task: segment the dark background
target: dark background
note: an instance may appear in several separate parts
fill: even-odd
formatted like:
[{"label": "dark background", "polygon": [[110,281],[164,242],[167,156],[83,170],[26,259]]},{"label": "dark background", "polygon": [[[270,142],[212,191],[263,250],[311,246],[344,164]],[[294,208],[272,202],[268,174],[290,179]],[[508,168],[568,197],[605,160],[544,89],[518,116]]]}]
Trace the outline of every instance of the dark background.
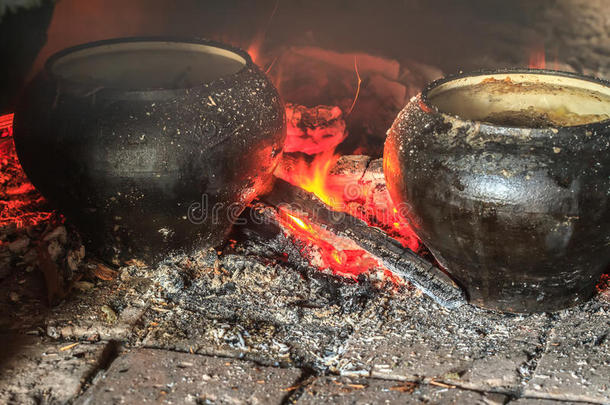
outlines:
[{"label": "dark background", "polygon": [[[10,9],[0,0],[0,84],[1,88],[0,111],[8,111],[23,78],[40,69],[48,56],[65,47],[89,41],[121,36],[148,35],[202,36],[225,41],[247,48],[264,34],[262,52],[276,47],[296,45],[312,45],[342,51],[362,51],[402,60],[406,58],[435,66],[447,73],[482,68],[526,66],[532,50],[543,50],[550,67],[605,76],[609,70],[610,40],[610,0],[461,0],[403,0],[381,1],[359,0],[235,0],[213,1],[187,0],[42,0],[43,7],[14,7]],[[23,0],[24,6],[38,2]]]}]

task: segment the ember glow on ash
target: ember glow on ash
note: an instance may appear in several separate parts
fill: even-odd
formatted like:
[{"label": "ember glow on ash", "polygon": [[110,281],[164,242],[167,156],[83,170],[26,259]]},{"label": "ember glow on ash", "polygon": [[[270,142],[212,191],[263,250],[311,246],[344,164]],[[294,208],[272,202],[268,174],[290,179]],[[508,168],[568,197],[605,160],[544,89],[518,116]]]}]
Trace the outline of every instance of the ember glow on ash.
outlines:
[{"label": "ember glow on ash", "polygon": [[14,114],[10,113],[12,114],[1,115],[0,118],[0,138],[5,137],[12,136],[12,130]]},{"label": "ember glow on ash", "polygon": [[[311,223],[304,217],[283,208],[279,210],[280,225],[294,237],[302,242],[302,253],[308,257],[316,257],[311,264],[323,269],[330,269],[333,274],[356,280],[360,274],[365,274],[384,267],[375,258],[350,241],[336,236],[322,228]],[[382,275],[384,279],[392,281],[396,285],[403,285],[403,281],[384,268]],[[304,252],[305,248],[309,252]]]},{"label": "ember glow on ash", "polygon": [[16,154],[12,137],[12,130],[13,114],[0,116],[0,226],[14,225],[18,228],[35,225],[48,220],[53,216],[55,212],[45,209],[46,202],[29,181],[20,165]]}]

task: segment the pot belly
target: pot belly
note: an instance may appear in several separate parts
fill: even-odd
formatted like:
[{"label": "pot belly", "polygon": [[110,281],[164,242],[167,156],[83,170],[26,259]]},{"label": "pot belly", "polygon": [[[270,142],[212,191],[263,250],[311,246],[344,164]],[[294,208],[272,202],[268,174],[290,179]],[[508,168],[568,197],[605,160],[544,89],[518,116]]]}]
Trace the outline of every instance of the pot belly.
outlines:
[{"label": "pot belly", "polygon": [[594,290],[594,286],[609,259],[606,246],[610,238],[605,196],[599,190],[610,189],[608,183],[588,176],[576,176],[565,184],[550,176],[548,170],[518,170],[527,167],[540,166],[541,157],[520,158],[507,168],[490,167],[485,158],[477,160],[470,155],[459,163],[447,156],[436,161],[434,169],[424,170],[420,167],[410,166],[402,175],[406,180],[402,198],[411,205],[410,220],[418,234],[437,259],[466,289],[472,302],[480,306],[517,312],[542,311],[566,307],[588,299]]},{"label": "pot belly", "polygon": [[610,106],[610,83],[598,79],[560,72],[518,69],[465,73],[432,82],[400,112],[389,131],[384,150],[384,171],[388,189],[395,205],[399,205],[415,231],[441,264],[468,292],[471,302],[484,307],[515,312],[531,312],[557,310],[585,300],[595,292],[595,285],[610,259],[610,211],[608,207],[610,192],[610,119],[607,113]]},{"label": "pot belly", "polygon": [[[95,68],[96,64],[87,62],[87,72],[94,72],[98,80],[111,81],[114,87],[80,91],[92,83],[72,73],[81,67],[79,63],[63,72],[67,77],[53,75],[52,64],[31,83],[24,95],[15,117],[15,143],[21,163],[33,185],[81,231],[89,250],[116,264],[135,258],[153,264],[170,253],[215,247],[221,244],[243,208],[268,186],[282,150],[285,135],[284,110],[277,91],[245,53],[205,41],[188,43],[142,39],[118,39],[65,51],[88,61],[88,57],[102,58],[118,72]],[[132,57],[125,61],[123,51],[105,55],[106,50],[115,46],[131,51],[143,48],[159,61],[190,73],[186,78],[202,82],[190,85],[173,79],[153,65],[150,76],[140,78],[139,67],[134,71]],[[195,53],[201,65],[198,71],[173,58],[175,47]],[[130,79],[124,83],[116,78],[116,72],[128,74]]]}]

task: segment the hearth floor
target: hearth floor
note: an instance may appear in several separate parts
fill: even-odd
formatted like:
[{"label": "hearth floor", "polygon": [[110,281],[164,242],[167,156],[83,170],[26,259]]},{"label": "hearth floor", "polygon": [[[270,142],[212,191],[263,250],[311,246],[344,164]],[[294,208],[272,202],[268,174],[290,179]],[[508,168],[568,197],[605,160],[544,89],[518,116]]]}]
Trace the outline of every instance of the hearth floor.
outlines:
[{"label": "hearth floor", "polygon": [[417,402],[549,404],[557,402],[610,403],[610,288],[604,288],[594,299],[575,308],[551,314],[504,315],[467,306],[447,311],[413,288],[372,281],[365,278],[352,282],[308,268],[297,271],[275,261],[264,262],[260,257],[220,255],[210,250],[194,256],[170,258],[155,269],[134,266],[121,268],[115,280],[79,284],[79,289],[56,307],[45,306],[40,274],[19,270],[2,281],[2,353],[0,371],[0,403],[142,403],[146,401],[168,403],[402,403]]}]

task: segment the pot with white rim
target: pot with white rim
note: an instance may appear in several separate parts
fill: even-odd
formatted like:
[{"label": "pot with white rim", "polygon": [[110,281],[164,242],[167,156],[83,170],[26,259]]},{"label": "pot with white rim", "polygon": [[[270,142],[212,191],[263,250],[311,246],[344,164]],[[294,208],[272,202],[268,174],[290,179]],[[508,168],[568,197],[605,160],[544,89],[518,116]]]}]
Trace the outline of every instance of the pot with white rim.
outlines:
[{"label": "pot with white rim", "polygon": [[241,210],[271,183],[273,171],[280,157],[285,135],[284,108],[276,89],[245,51],[206,39],[146,38],[121,38],[85,44],[64,50],[52,56],[25,92],[15,115],[14,135],[17,152],[25,172],[39,191],[80,229],[91,248],[103,258],[116,263],[136,258],[153,264],[168,253],[216,246],[221,243]]},{"label": "pot with white rim", "polygon": [[570,73],[529,69],[510,69],[455,75],[431,83],[403,109],[388,132],[384,153],[384,170],[390,194],[415,231],[437,260],[466,290],[471,302],[482,307],[512,312],[533,312],[557,310],[587,300],[594,292],[596,283],[610,260],[610,84],[602,80]]}]

